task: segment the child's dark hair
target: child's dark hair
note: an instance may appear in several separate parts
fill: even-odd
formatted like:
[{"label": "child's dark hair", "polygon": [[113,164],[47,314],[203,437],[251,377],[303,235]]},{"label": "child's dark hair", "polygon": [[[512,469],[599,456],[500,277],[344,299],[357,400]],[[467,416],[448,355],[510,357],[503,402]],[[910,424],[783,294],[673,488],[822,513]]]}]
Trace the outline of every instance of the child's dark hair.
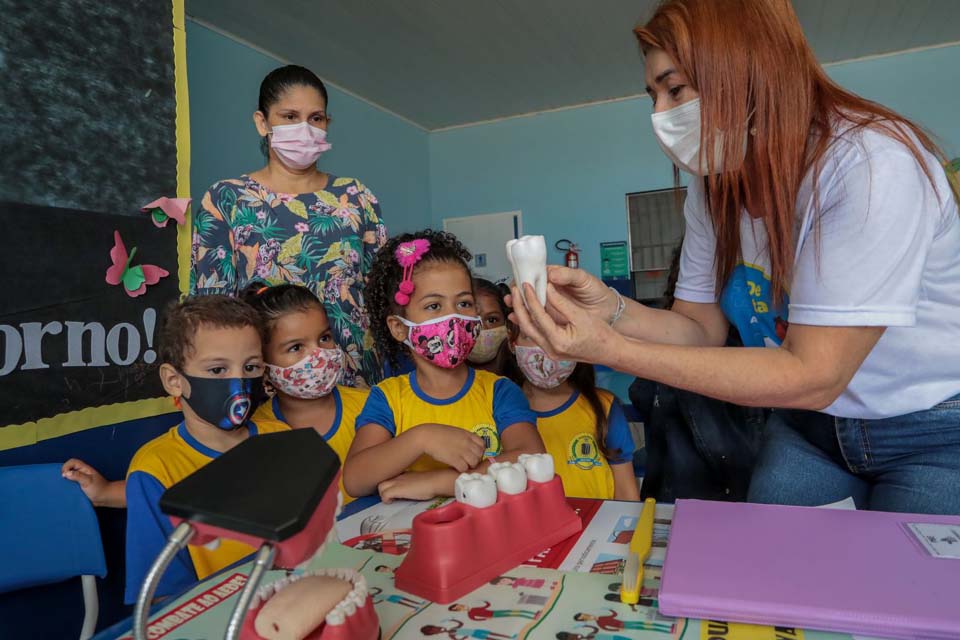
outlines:
[{"label": "child's dark hair", "polygon": [[503,318],[506,319],[510,311],[505,301],[504,297],[510,293],[509,289],[496,284],[486,279],[474,276],[473,280],[474,294],[486,293],[496,299]]},{"label": "child's dark hair", "polygon": [[260,87],[258,101],[258,109],[264,116],[268,115],[270,107],[280,100],[281,96],[290,88],[296,86],[304,86],[316,89],[322,97],[325,105],[328,105],[328,94],[325,86],[316,74],[304,67],[297,65],[287,65],[275,69],[266,75],[262,81]]},{"label": "child's dark hair", "polygon": [[[509,287],[502,283],[496,284],[484,278],[474,277],[473,283],[475,295],[485,293],[494,297],[497,302],[505,323],[510,312],[510,308],[505,301],[505,296],[510,294]],[[491,367],[490,370],[500,375],[506,375],[505,371],[509,370],[512,364],[513,368],[517,367],[514,356],[510,352],[505,340],[500,346],[496,354],[489,363],[484,363],[484,366]]]},{"label": "child's dark hair", "polygon": [[413,233],[406,233],[392,238],[377,252],[369,272],[365,296],[371,331],[380,356],[397,369],[400,365],[400,357],[407,347],[393,339],[387,324],[387,318],[392,315],[403,315],[403,308],[393,300],[403,276],[403,268],[396,259],[395,252],[400,244],[419,239],[428,240],[431,246],[414,268],[414,275],[422,265],[434,262],[447,262],[461,265],[469,276],[469,265],[472,255],[454,235],[446,232],[427,229]]},{"label": "child's dark hair", "polygon": [[186,361],[194,350],[194,337],[201,326],[220,328],[236,328],[251,327],[255,328],[263,341],[265,337],[264,326],[259,313],[248,304],[239,299],[222,295],[191,296],[180,302],[171,303],[164,312],[158,327],[158,350],[161,363],[169,364],[182,373]]},{"label": "child's dark hair", "polygon": [[[611,451],[606,444],[607,431],[608,427],[607,418],[596,384],[595,368],[590,363],[578,362],[574,370],[567,380],[576,391],[587,400],[594,414],[596,430],[594,435],[600,452],[608,459],[619,453],[619,450]],[[522,388],[527,381],[514,356],[505,362],[500,374],[510,379]],[[515,344],[520,332],[517,325],[507,320],[508,334],[508,339],[511,344]]]},{"label": "child's dark hair", "polygon": [[270,286],[258,281],[250,284],[241,292],[240,296],[243,300],[257,311],[262,319],[267,336],[264,342],[269,342],[269,333],[277,319],[291,312],[305,311],[314,308],[325,312],[324,304],[307,288],[299,285],[285,284]]}]

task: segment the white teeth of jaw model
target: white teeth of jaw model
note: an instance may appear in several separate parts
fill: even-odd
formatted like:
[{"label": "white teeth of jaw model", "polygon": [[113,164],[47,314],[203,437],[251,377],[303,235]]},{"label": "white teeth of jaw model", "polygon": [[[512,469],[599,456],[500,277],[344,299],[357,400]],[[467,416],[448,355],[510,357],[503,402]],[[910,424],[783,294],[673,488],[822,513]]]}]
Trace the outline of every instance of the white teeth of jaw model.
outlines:
[{"label": "white teeth of jaw model", "polygon": [[523,295],[522,283],[532,284],[541,305],[546,305],[547,274],[546,267],[546,248],[544,236],[527,236],[511,240],[506,243],[507,256],[512,266],[515,283]]},{"label": "white teeth of jaw model", "polygon": [[[250,607],[252,610],[263,605],[254,622],[255,629],[258,635],[266,640],[286,640],[290,638],[304,638],[324,623],[333,626],[342,625],[364,605],[368,592],[366,580],[362,575],[352,569],[330,568],[310,572],[301,576],[287,576],[258,589]],[[307,599],[315,606],[307,607],[301,606]]]},{"label": "white teeth of jaw model", "polygon": [[458,502],[478,508],[488,508],[497,502],[497,485],[493,477],[489,475],[476,473],[464,473],[459,476],[455,482],[455,497]]},{"label": "white teeth of jaw model", "polygon": [[554,461],[551,455],[546,453],[539,454],[521,454],[518,458],[518,462],[523,466],[526,471],[527,478],[531,481],[541,483],[549,482],[554,476]]},{"label": "white teeth of jaw model", "polygon": [[501,462],[503,463],[492,463],[488,469],[488,474],[494,478],[499,492],[512,495],[521,493],[526,490],[527,484],[527,474],[522,464],[518,463]]}]

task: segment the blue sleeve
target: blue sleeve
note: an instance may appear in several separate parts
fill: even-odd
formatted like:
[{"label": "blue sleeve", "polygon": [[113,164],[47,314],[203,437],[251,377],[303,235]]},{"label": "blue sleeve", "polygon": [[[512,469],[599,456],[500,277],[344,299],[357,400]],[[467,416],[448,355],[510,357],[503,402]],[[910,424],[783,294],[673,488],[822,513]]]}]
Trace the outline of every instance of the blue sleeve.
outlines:
[{"label": "blue sleeve", "polygon": [[513,424],[524,422],[536,425],[536,415],[530,408],[528,402],[521,389],[513,382],[505,378],[499,378],[494,382],[493,413],[498,433],[502,433],[506,428]]},{"label": "blue sleeve", "polygon": [[355,428],[357,431],[363,426],[373,423],[381,426],[389,432],[391,436],[396,436],[396,427],[393,412],[384,394],[381,389],[377,387],[373,387],[370,392],[362,410],[356,419]]},{"label": "blue sleeve", "polygon": [[620,464],[632,462],[635,447],[627,420],[622,407],[618,399],[613,398],[607,417],[607,432],[605,444],[613,454],[607,461],[611,464]]},{"label": "blue sleeve", "polygon": [[[159,510],[159,500],[165,489],[157,479],[148,473],[136,470],[128,476],[126,484],[127,512],[126,543],[126,581],[124,599],[124,604],[134,604],[149,569],[165,545],[174,528],[168,517]],[[198,582],[195,570],[188,551],[185,547],[174,558],[161,579],[155,597],[160,597],[175,594]]]}]

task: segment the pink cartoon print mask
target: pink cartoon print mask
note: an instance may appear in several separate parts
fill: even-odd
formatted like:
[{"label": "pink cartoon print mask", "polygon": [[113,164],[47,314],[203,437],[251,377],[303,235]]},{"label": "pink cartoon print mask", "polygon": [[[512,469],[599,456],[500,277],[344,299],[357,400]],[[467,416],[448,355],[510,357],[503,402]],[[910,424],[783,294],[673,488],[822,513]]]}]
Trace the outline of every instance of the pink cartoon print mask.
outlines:
[{"label": "pink cartoon print mask", "polygon": [[531,347],[517,345],[515,353],[518,365],[529,382],[538,388],[547,389],[555,388],[565,381],[572,373],[576,366],[576,361],[562,360],[555,360],[546,355],[543,349],[537,346]]},{"label": "pink cartoon print mask", "polygon": [[292,397],[303,399],[315,399],[328,395],[335,386],[343,366],[343,352],[338,346],[332,349],[317,348],[300,361],[288,367],[282,367],[266,364],[266,378],[278,391]]},{"label": "pink cartoon print mask", "polygon": [[401,317],[396,316],[409,330],[408,336],[404,343],[411,347],[415,352],[435,365],[444,368],[453,368],[464,362],[474,346],[481,329],[481,318],[458,314],[450,314],[418,324]]}]

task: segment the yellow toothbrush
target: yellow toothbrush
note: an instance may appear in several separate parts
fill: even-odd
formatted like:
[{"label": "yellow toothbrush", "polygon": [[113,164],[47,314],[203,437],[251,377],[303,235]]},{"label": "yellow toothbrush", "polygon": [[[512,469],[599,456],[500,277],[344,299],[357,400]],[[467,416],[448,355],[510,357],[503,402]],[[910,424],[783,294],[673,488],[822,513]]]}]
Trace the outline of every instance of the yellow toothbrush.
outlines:
[{"label": "yellow toothbrush", "polygon": [[642,587],[644,563],[650,554],[652,544],[656,502],[653,498],[647,498],[644,503],[641,514],[632,537],[624,569],[620,593],[621,602],[627,604],[638,604]]}]

